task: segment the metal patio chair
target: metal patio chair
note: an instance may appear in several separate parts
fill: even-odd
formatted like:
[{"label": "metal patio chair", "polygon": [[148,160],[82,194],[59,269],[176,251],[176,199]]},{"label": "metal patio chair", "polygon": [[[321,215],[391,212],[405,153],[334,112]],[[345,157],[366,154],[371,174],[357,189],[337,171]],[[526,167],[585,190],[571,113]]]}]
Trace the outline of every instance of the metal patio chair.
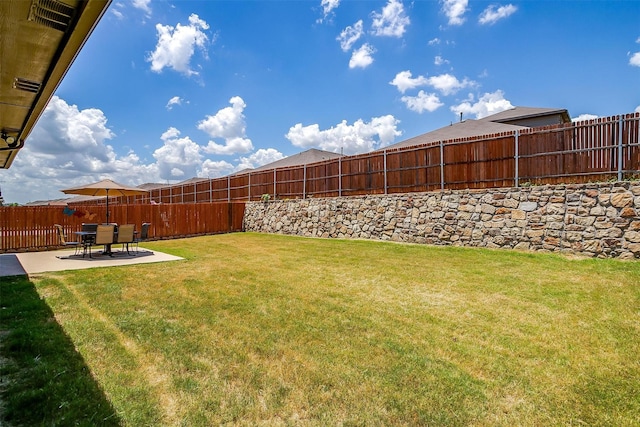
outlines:
[{"label": "metal patio chair", "polygon": [[91,259],[91,247],[94,245],[103,245],[106,247],[102,254],[112,256],[111,250],[111,246],[114,242],[114,225],[98,225],[97,227],[95,240],[92,245],[89,245],[89,255]]},{"label": "metal patio chair", "polygon": [[134,243],[136,247],[136,253],[138,253],[138,245],[140,241],[144,241],[148,239],[148,234],[149,228],[151,224],[147,222],[146,222],[142,224],[140,235],[136,236],[135,237],[133,244]]},{"label": "metal patio chair", "polygon": [[58,235],[60,243],[60,244],[66,248],[69,247],[73,247],[75,250],[74,255],[77,255],[79,250],[82,246],[82,242],[74,241],[68,241],[65,234],[62,226],[58,224],[54,224],[55,229],[56,228]]},{"label": "metal patio chair", "polygon": [[114,243],[122,244],[122,251],[124,251],[126,246],[126,250],[127,254],[130,254],[129,249],[129,243],[134,244],[134,236],[135,224],[123,224],[118,227],[117,239]]}]

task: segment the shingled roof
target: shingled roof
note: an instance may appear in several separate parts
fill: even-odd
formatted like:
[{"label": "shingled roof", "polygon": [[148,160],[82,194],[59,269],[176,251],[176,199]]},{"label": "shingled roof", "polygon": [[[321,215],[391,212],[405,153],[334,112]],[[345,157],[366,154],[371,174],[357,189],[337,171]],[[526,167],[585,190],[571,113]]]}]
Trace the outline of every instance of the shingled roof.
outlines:
[{"label": "shingled roof", "polygon": [[293,166],[299,166],[333,159],[344,156],[341,154],[315,149],[310,149],[299,153],[295,154],[276,161],[259,167],[254,169],[245,169],[236,173],[235,175],[243,174],[253,172],[268,170]]},{"label": "shingled roof", "polygon": [[559,109],[524,107],[515,107],[481,119],[467,119],[406,140],[384,148],[386,150],[413,146],[476,136],[488,135],[548,125],[571,122],[567,109]]}]

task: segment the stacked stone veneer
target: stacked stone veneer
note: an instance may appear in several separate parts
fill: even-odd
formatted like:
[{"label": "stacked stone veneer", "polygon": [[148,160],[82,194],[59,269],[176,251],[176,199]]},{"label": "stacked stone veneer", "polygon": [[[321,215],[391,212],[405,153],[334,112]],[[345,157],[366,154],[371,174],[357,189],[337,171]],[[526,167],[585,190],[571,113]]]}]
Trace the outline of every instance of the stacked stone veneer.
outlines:
[{"label": "stacked stone veneer", "polygon": [[555,185],[520,188],[506,188],[482,190],[470,190],[279,201],[253,202],[246,205],[244,221],[245,230],[315,237],[373,239],[441,245],[520,249],[538,251],[561,251],[597,257],[610,257],[626,259],[640,259],[640,181],[577,185]]}]

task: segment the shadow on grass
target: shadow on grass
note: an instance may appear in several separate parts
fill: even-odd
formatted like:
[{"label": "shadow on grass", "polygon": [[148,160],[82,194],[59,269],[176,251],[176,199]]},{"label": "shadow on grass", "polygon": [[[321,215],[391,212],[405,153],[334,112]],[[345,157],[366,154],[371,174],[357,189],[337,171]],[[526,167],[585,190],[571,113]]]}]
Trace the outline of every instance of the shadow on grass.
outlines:
[{"label": "shadow on grass", "polygon": [[26,276],[0,277],[0,425],[7,424],[14,426],[51,425],[76,425],[115,426],[120,425],[120,420],[98,384],[93,378],[81,355],[77,352],[72,341],[55,319],[53,313]]}]

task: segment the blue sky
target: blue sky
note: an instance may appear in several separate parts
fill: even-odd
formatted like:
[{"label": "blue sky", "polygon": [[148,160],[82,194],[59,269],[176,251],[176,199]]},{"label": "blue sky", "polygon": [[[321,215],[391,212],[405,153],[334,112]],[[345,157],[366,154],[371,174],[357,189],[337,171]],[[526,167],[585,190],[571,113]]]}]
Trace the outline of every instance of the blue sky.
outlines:
[{"label": "blue sky", "polygon": [[0,172],[0,185],[5,201],[19,203],[64,197],[60,189],[108,178],[130,185],[152,182],[174,183],[197,176],[219,177],[250,167],[256,167],[311,148],[354,154],[374,150],[450,124],[462,115],[472,120],[515,106],[566,108],[572,118],[603,117],[640,111],[640,1],[482,1],[464,0],[402,1],[334,0],[262,1],[114,0],[77,58],[10,169]]}]

